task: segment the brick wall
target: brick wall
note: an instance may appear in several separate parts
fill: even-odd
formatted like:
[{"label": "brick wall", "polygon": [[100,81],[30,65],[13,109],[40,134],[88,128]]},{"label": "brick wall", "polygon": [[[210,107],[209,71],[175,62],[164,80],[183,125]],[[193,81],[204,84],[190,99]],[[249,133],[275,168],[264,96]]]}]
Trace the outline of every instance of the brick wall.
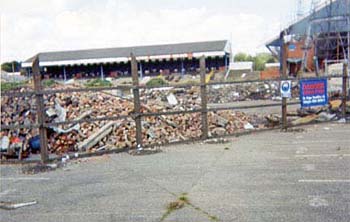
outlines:
[{"label": "brick wall", "polygon": [[270,79],[279,78],[280,76],[280,72],[278,67],[272,67],[274,68],[269,68],[265,70],[260,72],[260,79]]}]

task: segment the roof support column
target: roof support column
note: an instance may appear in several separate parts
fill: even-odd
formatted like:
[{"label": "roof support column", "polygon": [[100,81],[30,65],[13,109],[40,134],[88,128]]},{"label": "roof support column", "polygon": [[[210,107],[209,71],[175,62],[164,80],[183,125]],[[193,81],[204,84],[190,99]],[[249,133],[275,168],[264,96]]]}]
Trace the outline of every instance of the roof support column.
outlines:
[{"label": "roof support column", "polygon": [[184,66],[183,57],[182,59],[181,57],[181,75],[184,76],[184,71],[185,73]]},{"label": "roof support column", "polygon": [[63,71],[64,81],[68,80],[67,79],[66,74],[66,70],[64,65],[63,67]]},{"label": "roof support column", "polygon": [[28,77],[30,77],[30,68],[26,68],[27,76]]},{"label": "roof support column", "polygon": [[139,64],[140,72],[139,70],[140,76],[141,80],[143,77],[143,72],[142,65],[142,61],[140,60]]},{"label": "roof support column", "polygon": [[103,64],[101,64],[100,67],[101,79],[103,80],[104,79],[104,75]]},{"label": "roof support column", "polygon": [[350,19],[348,16],[347,21],[348,26],[347,39],[348,48],[347,52],[348,68],[348,76],[350,75],[349,71],[350,63]]}]

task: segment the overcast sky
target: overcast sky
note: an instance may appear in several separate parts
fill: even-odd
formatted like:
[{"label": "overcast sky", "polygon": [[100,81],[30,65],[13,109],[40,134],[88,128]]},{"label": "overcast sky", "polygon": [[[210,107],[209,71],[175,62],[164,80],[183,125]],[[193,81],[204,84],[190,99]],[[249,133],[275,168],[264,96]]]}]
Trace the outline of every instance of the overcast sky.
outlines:
[{"label": "overcast sky", "polygon": [[[157,44],[226,39],[231,40],[234,54],[240,51],[251,53],[265,51],[264,43],[278,34],[279,30],[295,17],[297,0],[163,0],[0,0],[1,26],[1,61],[17,60],[22,61],[39,52],[50,51],[97,48]],[[308,0],[305,1],[305,10],[309,9]]]}]

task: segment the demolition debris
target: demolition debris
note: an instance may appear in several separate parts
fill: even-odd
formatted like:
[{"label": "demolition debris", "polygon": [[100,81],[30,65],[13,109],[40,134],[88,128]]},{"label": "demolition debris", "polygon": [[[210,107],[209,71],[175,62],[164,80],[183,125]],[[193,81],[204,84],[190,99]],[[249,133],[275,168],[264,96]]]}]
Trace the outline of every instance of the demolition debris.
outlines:
[{"label": "demolition debris", "polygon": [[[93,152],[103,150],[130,147],[136,147],[135,134],[135,123],[132,117],[134,109],[131,95],[119,97],[111,93],[102,91],[81,93],[77,92],[44,95],[45,115],[47,123],[57,123],[72,120],[76,121],[94,118],[128,116],[124,119],[109,121],[108,120],[93,122],[88,121],[75,124],[52,126],[48,128],[48,146],[50,152],[60,155],[71,152]],[[176,115],[144,116],[142,122],[143,143],[145,146],[182,141],[201,137],[201,114],[196,112]],[[188,89],[165,88],[141,90],[141,113],[193,110],[200,109],[199,87],[192,87]],[[2,96],[1,103],[3,112],[1,118],[2,124],[7,125],[17,124],[22,125],[36,124],[36,118],[37,107],[32,97],[13,97]],[[219,111],[208,113],[210,135],[218,136],[247,129],[262,128],[262,124],[253,126],[253,118],[241,112],[235,111]],[[19,129],[21,130],[2,131],[2,141],[9,140],[2,148],[4,157],[14,155],[20,151],[22,158],[27,157],[29,152],[36,153],[40,152],[40,143],[37,129]],[[52,89],[68,89],[76,86],[56,85]],[[20,93],[29,89],[21,88]]]},{"label": "demolition debris", "polygon": [[[55,84],[51,89],[62,90],[58,93],[44,95],[45,115],[46,122],[49,126],[47,131],[49,152],[59,155],[80,152],[95,152],[105,150],[118,149],[136,147],[136,130],[134,118],[134,105],[132,95],[130,91],[113,90],[92,92],[64,92],[65,90],[81,88],[81,85],[65,85]],[[185,141],[200,137],[202,133],[201,128],[201,106],[200,87],[192,86],[193,87],[180,88],[166,87],[154,89],[140,89],[141,112],[143,116],[141,121],[142,129],[142,145],[147,146],[155,146],[169,143]],[[240,132],[279,126],[281,122],[281,115],[271,114],[266,116],[259,114],[247,114],[241,111],[227,110],[207,112],[209,136],[217,137]],[[236,101],[259,100],[273,100],[280,99],[278,87],[278,82],[258,82],[219,86],[208,86],[208,101],[212,103],[227,103]],[[21,159],[27,157],[32,153],[40,153],[40,140],[37,128],[29,129],[23,129],[16,130],[1,130],[1,152],[2,158],[17,157]],[[1,125],[37,125],[37,109],[34,96],[20,97],[1,96],[1,103],[2,112],[1,119]],[[330,101],[328,107],[301,109],[296,112],[288,112],[288,120],[291,125],[296,125],[324,121],[339,120],[343,101],[335,96]],[[174,111],[194,111],[187,113],[181,113],[174,115],[146,115],[152,113],[165,113]],[[88,121],[92,119],[102,119],[106,117],[121,117],[115,120]],[[297,96],[299,92],[298,85],[293,85],[292,92],[293,97]],[[29,90],[28,86],[23,86],[17,91],[24,92]],[[66,121],[74,121],[75,124],[59,124]],[[346,112],[350,111],[349,103],[347,103]]]}]

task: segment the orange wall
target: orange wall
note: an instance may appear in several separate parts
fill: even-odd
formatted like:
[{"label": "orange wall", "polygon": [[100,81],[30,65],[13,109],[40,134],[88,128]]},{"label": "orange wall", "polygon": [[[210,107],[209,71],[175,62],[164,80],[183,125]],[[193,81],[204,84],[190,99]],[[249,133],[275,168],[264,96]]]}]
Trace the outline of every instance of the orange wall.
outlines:
[{"label": "orange wall", "polygon": [[[304,42],[302,41],[298,42],[292,43],[288,43],[287,56],[287,58],[302,58],[303,56],[303,52],[302,48],[304,44]],[[294,50],[293,50],[289,48],[293,45],[295,46]]]},{"label": "orange wall", "polygon": [[270,79],[279,78],[280,76],[280,72],[278,67],[274,68],[269,68],[265,70],[260,72],[260,79]]},{"label": "orange wall", "polygon": [[[288,43],[287,56],[287,58],[294,58],[292,59],[299,58],[303,58],[303,53],[304,53],[303,49],[304,45],[304,41],[303,40],[301,41],[292,43]],[[307,68],[311,71],[315,70],[314,69],[314,64],[313,60],[314,54],[314,46],[313,43],[307,54]],[[290,45],[294,45],[295,47],[295,49],[294,50],[290,50]]]}]

